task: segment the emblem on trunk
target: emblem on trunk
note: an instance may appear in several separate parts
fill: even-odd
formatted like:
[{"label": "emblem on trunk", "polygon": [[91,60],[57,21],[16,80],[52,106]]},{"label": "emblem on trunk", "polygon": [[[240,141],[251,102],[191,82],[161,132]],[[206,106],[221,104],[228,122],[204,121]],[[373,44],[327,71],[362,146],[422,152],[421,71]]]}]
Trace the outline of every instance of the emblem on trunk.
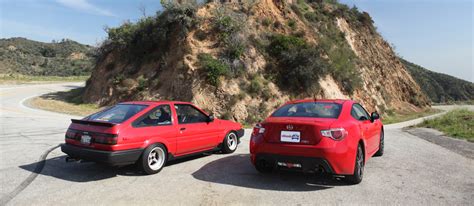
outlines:
[{"label": "emblem on trunk", "polygon": [[293,130],[293,125],[287,125],[286,128],[288,130]]}]

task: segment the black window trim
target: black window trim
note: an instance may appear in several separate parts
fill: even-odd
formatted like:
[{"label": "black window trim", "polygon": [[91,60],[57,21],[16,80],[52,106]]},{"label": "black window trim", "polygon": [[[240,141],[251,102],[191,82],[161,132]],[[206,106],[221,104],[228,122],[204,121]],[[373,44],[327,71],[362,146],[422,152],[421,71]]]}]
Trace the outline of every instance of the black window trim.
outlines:
[{"label": "black window trim", "polygon": [[209,115],[208,115],[193,105],[192,104],[180,103],[176,103],[178,104],[174,104],[176,112],[176,116],[178,117],[177,123],[179,124],[177,125],[193,124],[202,123],[209,123],[208,121],[200,122],[196,122],[184,123],[180,123],[179,121],[178,112],[176,108],[176,106],[183,105],[187,105],[192,107],[198,111],[200,113],[207,117],[209,117]]},{"label": "black window trim", "polygon": [[[171,105],[169,104],[160,104],[151,109],[147,112],[132,122],[132,127],[135,128],[151,127],[164,126],[172,126],[174,121],[173,114],[171,109]],[[144,119],[150,114],[155,111],[158,107],[162,106],[164,105],[168,105],[170,108],[170,113],[171,111],[170,117],[171,115],[171,122],[170,124],[154,125],[138,125],[138,123]]]},{"label": "black window trim", "polygon": [[[359,121],[365,121],[370,120],[370,115],[367,111],[361,104],[357,103],[353,103],[351,107],[351,116],[355,119]],[[355,105],[359,105],[367,115],[368,119],[364,120],[362,120],[355,118],[352,114],[352,110],[353,112],[354,108]]]}]

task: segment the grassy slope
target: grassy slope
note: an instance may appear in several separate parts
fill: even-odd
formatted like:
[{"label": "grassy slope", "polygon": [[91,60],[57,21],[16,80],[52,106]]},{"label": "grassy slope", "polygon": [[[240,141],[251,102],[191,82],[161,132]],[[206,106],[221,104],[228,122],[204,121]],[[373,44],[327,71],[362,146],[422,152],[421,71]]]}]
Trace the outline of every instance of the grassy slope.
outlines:
[{"label": "grassy slope", "polygon": [[385,124],[389,124],[401,122],[410,120],[427,116],[435,114],[441,112],[441,110],[440,110],[429,108],[426,109],[420,112],[414,113],[415,112],[397,113],[388,113],[387,115],[383,116],[382,117],[382,122]]},{"label": "grassy slope", "polygon": [[83,88],[77,88],[79,89],[74,89],[67,91],[58,92],[50,93],[34,98],[28,102],[29,105],[36,108],[45,110],[73,115],[81,116],[85,116],[96,112],[102,109],[97,105],[93,104],[89,104],[83,103],[80,97]]},{"label": "grassy slope", "polygon": [[453,137],[461,139],[465,139],[470,142],[474,142],[474,111],[470,111],[465,109],[461,109],[457,110],[453,110],[442,116],[431,120],[426,120],[422,123],[416,126],[420,127],[424,127],[433,128],[443,132],[447,135]]},{"label": "grassy slope", "polygon": [[474,100],[474,83],[460,79],[454,77],[449,75],[433,72],[424,68],[420,66],[407,61],[403,59],[400,59],[415,80],[420,86],[423,91],[430,99],[432,101],[436,103],[444,103],[456,101],[465,101]]}]

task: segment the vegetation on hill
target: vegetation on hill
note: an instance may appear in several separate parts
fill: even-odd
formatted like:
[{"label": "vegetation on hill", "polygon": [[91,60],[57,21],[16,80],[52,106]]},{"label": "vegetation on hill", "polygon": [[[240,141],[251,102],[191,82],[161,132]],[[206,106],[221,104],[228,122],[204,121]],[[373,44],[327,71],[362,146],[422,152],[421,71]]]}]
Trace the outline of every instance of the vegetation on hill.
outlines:
[{"label": "vegetation on hill", "polygon": [[8,39],[0,39],[0,73],[5,74],[17,74],[35,76],[82,76],[89,75],[94,63],[94,51],[93,47],[81,44],[71,40],[64,39],[58,42],[46,43],[29,40],[25,38],[12,38]]},{"label": "vegetation on hill", "polygon": [[428,120],[426,120],[422,123],[416,126],[420,127],[424,127],[433,128],[441,131],[447,135],[453,137],[461,139],[465,139],[470,142],[474,142],[474,112],[466,109],[459,109],[457,110],[453,110],[440,117]]},{"label": "vegetation on hill", "polygon": [[127,21],[121,26],[107,29],[108,37],[98,49],[98,60],[84,91],[83,100],[87,102],[109,105],[120,101],[136,99],[176,99],[193,102],[219,116],[240,121],[257,122],[279,105],[293,98],[352,98],[361,102],[371,110],[377,110],[406,108],[413,110],[427,105],[426,98],[390,48],[377,32],[372,20],[368,14],[331,0],[299,0],[295,1],[247,0],[232,1],[211,1],[199,4],[194,1],[162,1],[164,10],[134,22]]},{"label": "vegetation on hill", "polygon": [[465,101],[474,100],[474,83],[467,81],[448,75],[431,71],[413,63],[406,61],[408,60],[400,59],[415,80],[420,86],[424,93],[429,97],[432,102],[439,103],[447,103],[455,101]]}]

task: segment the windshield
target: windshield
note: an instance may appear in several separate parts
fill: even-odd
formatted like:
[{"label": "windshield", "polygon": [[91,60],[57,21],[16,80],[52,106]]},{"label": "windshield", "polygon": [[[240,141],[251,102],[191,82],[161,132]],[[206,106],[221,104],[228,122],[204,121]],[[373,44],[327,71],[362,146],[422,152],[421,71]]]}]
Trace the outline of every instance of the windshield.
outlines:
[{"label": "windshield", "polygon": [[119,104],[102,111],[92,115],[87,118],[87,120],[91,120],[108,122],[113,123],[122,123],[142,110],[147,107],[147,105],[125,104]]},{"label": "windshield", "polygon": [[273,113],[271,117],[304,117],[325,118],[337,118],[341,111],[342,106],[341,104],[325,102],[307,102],[303,103],[289,104],[282,107]]}]

